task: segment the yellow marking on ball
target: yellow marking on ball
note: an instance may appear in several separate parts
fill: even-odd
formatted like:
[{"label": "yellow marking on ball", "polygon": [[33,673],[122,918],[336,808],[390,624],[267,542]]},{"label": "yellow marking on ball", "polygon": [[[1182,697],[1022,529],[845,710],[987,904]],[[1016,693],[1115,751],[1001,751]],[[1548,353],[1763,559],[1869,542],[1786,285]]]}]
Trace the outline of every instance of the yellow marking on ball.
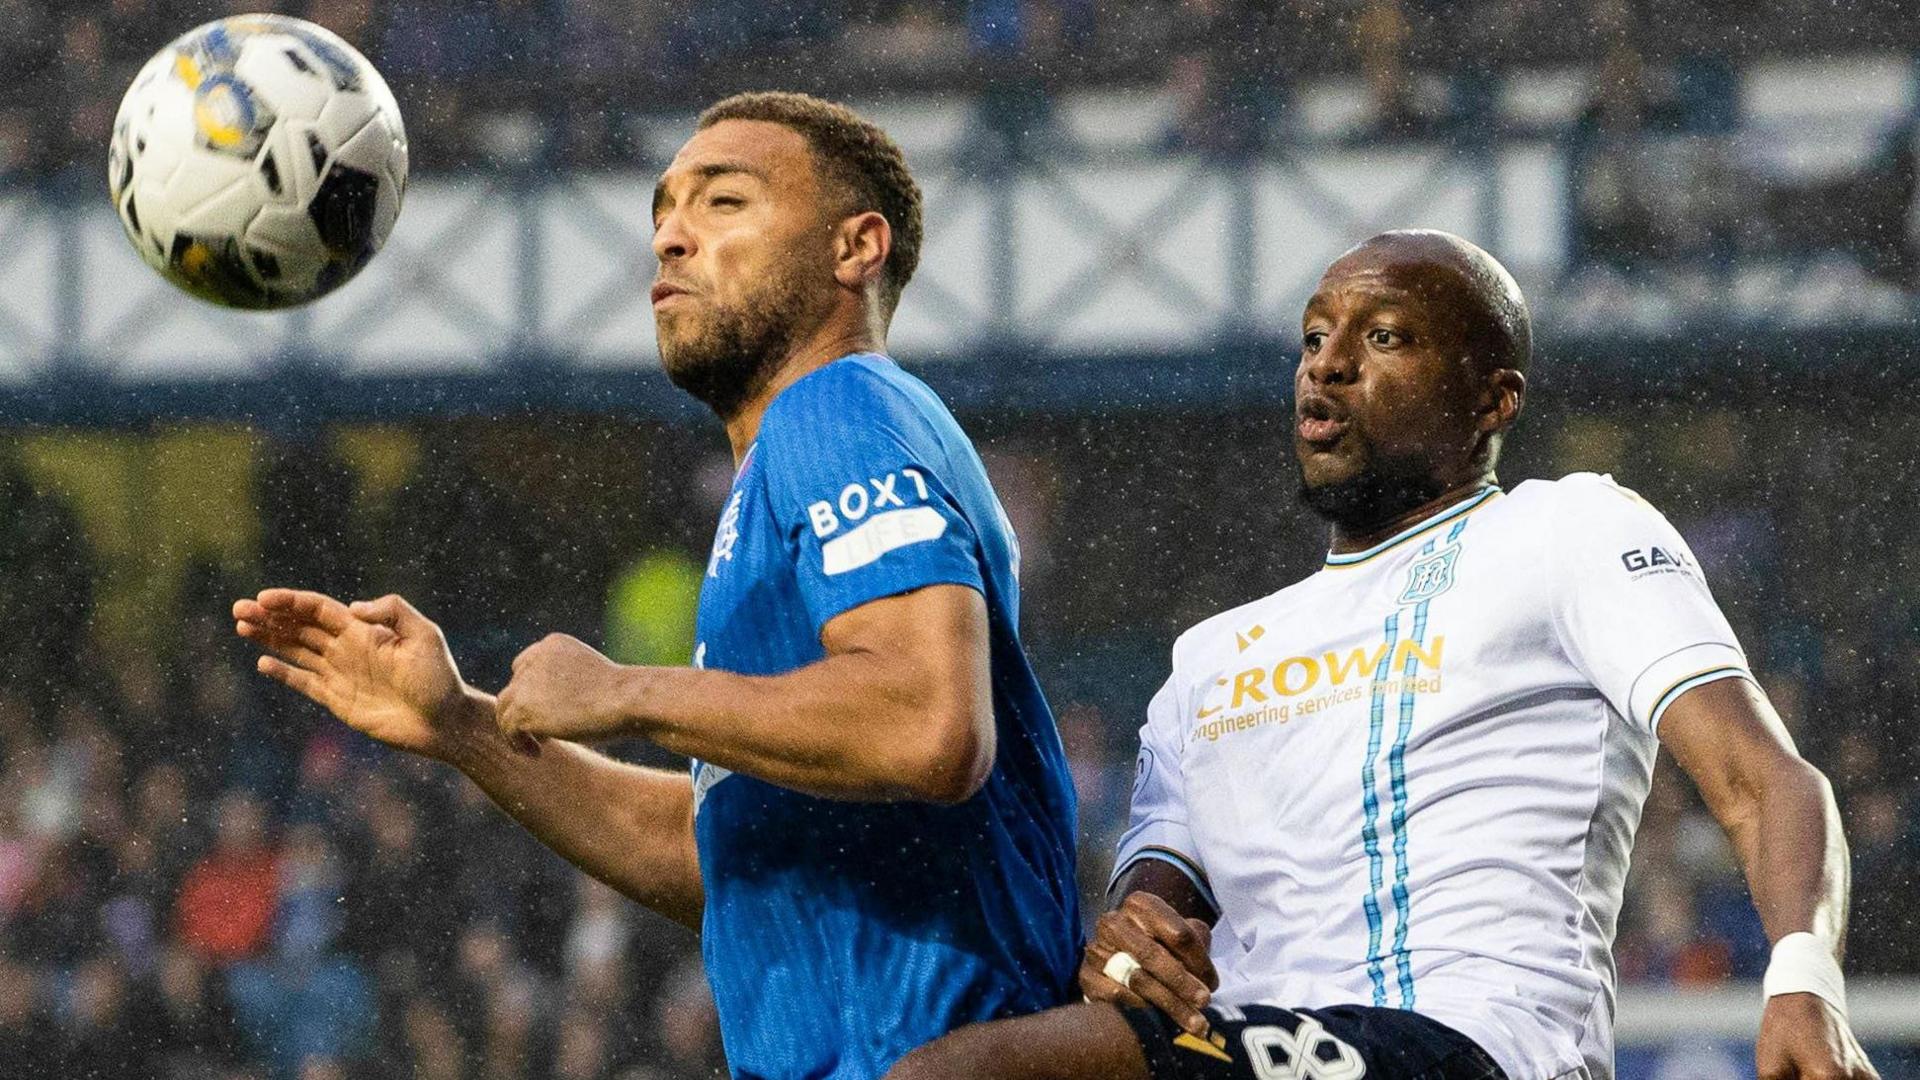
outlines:
[{"label": "yellow marking on ball", "polygon": [[201,277],[212,256],[211,250],[201,242],[194,241],[184,250],[180,258],[180,265],[182,272],[191,277],[197,278]]},{"label": "yellow marking on ball", "polygon": [[232,108],[222,110],[217,107],[224,100],[222,95],[231,95],[232,90],[216,91],[195,103],[194,114],[197,126],[210,143],[219,148],[226,149],[239,145],[248,133],[235,121],[233,116],[224,117],[220,115],[223,110],[233,115],[244,111]]},{"label": "yellow marking on ball", "polygon": [[175,64],[176,75],[189,87],[197,89],[202,81],[203,77],[198,64],[192,55],[182,52],[176,55]]}]

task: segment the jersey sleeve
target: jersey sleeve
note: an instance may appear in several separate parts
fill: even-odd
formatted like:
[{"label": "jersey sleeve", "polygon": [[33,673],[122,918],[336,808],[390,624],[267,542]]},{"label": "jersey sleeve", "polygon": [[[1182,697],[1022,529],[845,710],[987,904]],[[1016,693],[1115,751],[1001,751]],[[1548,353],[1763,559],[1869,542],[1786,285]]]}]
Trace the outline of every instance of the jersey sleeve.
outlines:
[{"label": "jersey sleeve", "polygon": [[1143,860],[1156,859],[1172,865],[1191,880],[1208,904],[1219,910],[1188,825],[1188,808],[1181,757],[1181,720],[1183,713],[1176,675],[1169,678],[1149,704],[1146,723],[1142,727],[1128,827],[1119,843],[1108,891],[1131,868]]},{"label": "jersey sleeve", "polygon": [[1665,709],[1689,688],[1728,677],[1752,678],[1747,660],[1688,546],[1664,516],[1634,493],[1603,477],[1580,473],[1561,481],[1564,492],[1554,523],[1554,617],[1561,643],[1572,662],[1622,715],[1651,734]]},{"label": "jersey sleeve", "polygon": [[937,584],[961,584],[986,593],[977,533],[949,484],[949,461],[929,419],[911,402],[860,366],[842,361],[808,376],[777,397],[763,421],[757,452],[762,453],[771,510],[794,562],[800,592],[817,634],[832,618],[870,601]]}]

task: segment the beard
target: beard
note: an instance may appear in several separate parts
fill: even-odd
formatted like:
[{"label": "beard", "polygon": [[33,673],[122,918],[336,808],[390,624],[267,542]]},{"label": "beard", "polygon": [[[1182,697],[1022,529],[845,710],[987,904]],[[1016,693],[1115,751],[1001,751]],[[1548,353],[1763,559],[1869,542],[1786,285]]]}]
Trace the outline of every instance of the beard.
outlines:
[{"label": "beard", "polygon": [[667,331],[671,321],[660,325],[659,345],[663,367],[671,382],[708,406],[725,422],[763,389],[797,342],[813,330],[825,301],[811,297],[797,268],[789,268],[769,279],[761,290],[734,307],[709,307],[702,318],[684,327],[679,335]]},{"label": "beard", "polygon": [[1368,448],[1368,454],[1353,475],[1321,483],[1312,483],[1302,471],[1298,497],[1315,514],[1348,533],[1357,533],[1390,521],[1444,494],[1449,486],[1432,476],[1433,463],[1423,455],[1382,456]]}]

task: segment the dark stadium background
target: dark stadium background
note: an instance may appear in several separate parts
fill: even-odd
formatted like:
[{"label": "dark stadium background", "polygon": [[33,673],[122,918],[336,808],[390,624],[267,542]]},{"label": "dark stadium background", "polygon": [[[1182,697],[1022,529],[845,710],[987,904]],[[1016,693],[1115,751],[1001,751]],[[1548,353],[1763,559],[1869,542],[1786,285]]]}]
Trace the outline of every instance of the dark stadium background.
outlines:
[{"label": "dark stadium background", "polygon": [[[1124,160],[1181,163],[1226,184],[1229,316],[1166,338],[1059,345],[1017,297],[1023,219],[981,214],[985,323],[902,358],[957,404],[1024,542],[1025,630],[1076,765],[1090,904],[1124,816],[1138,718],[1180,628],[1311,571],[1324,536],[1296,505],[1286,439],[1292,317],[1239,320],[1275,260],[1308,277],[1336,251],[1252,231],[1257,206],[1231,183],[1247,170],[1358,150],[1439,154],[1485,196],[1477,238],[1503,256],[1539,248],[1538,225],[1512,222],[1502,154],[1536,151],[1562,193],[1550,260],[1517,256],[1541,339],[1527,415],[1501,469],[1503,480],[1607,470],[1665,510],[1693,545],[1777,706],[1837,789],[1853,850],[1855,1015],[1885,1077],[1920,1076],[1920,749],[1920,522],[1914,134],[1920,13],[1900,1],[1531,0],[897,0],[668,3],[663,0],[294,0],[270,8],[319,21],[361,47],[395,86],[411,133],[416,184],[491,185],[507,202],[608,175],[648,183],[698,105],[728,91],[777,85],[960,119],[936,168],[966,191],[1104,167],[1065,104],[1152,102],[1162,118]],[[457,292],[431,244],[383,256],[390,277],[356,284],[215,371],[152,361],[140,320],[216,326],[165,291],[103,333],[98,282],[164,290],[127,252],[99,243],[107,130],[132,69],[190,25],[269,3],[0,1],[0,829],[0,1076],[187,1078],[655,1078],[710,1075],[721,1061],[691,938],[582,879],[450,774],[379,751],[254,676],[225,615],[231,597],[282,582],[365,596],[397,589],[445,624],[468,677],[496,689],[514,652],[548,630],[567,630],[633,661],[685,661],[693,600],[729,466],[721,433],[654,372],[650,339],[609,365],[552,346],[536,296],[490,294],[456,312],[500,315],[505,328],[456,373],[386,363],[375,344],[340,374],[324,312]],[[1617,946],[1623,981],[1622,1076],[1741,1076],[1767,947],[1720,832],[1670,765],[1656,774]],[[1184,300],[1175,266],[1199,242],[1175,201],[1099,242],[1147,288]],[[1345,86],[1353,108],[1332,127],[1312,121],[1314,93]],[[938,279],[907,290],[904,309],[954,307]],[[1401,221],[1358,214],[1331,227],[1348,242]],[[1048,212],[1100,232],[1099,216],[1062,194]],[[520,239],[565,247],[573,235],[533,224]],[[1780,107],[1779,80],[1812,96]],[[1391,205],[1422,214],[1420,189]]]}]

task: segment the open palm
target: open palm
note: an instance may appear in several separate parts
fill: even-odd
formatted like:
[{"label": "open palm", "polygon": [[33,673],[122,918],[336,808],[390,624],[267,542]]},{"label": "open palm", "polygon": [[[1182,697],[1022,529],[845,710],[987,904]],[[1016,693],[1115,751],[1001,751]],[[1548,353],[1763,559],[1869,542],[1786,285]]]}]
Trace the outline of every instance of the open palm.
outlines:
[{"label": "open palm", "polygon": [[396,748],[433,757],[445,757],[466,691],[441,630],[398,595],[348,605],[318,592],[275,588],[236,602],[233,609],[237,633],[267,650],[258,663],[260,671],[317,702],[353,728]]}]

